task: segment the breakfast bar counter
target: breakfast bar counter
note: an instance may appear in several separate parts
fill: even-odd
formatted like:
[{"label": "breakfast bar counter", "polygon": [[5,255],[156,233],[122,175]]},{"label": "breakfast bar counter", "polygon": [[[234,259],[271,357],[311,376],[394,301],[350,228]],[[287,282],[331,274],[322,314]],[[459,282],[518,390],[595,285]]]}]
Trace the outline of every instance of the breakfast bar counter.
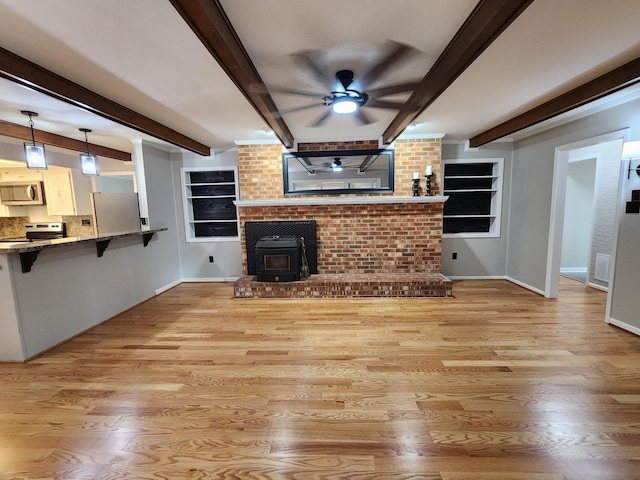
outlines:
[{"label": "breakfast bar counter", "polygon": [[29,272],[38,255],[42,250],[80,244],[80,243],[95,242],[97,256],[101,257],[111,241],[116,238],[135,236],[142,236],[144,246],[147,246],[154,233],[161,231],[168,230],[165,228],[156,228],[147,230],[122,232],[105,235],[93,235],[74,237],[68,237],[44,240],[9,242],[0,243],[0,254],[5,253],[20,253],[21,267],[23,273]]},{"label": "breakfast bar counter", "polygon": [[159,268],[166,260],[166,244],[175,241],[172,235],[154,235],[168,228],[153,228],[148,230],[116,233],[99,236],[68,237],[51,240],[37,240],[30,242],[12,242],[0,244],[0,332],[0,361],[26,361],[57,345],[66,341],[171,287],[171,280],[161,284],[162,277],[158,275]]}]

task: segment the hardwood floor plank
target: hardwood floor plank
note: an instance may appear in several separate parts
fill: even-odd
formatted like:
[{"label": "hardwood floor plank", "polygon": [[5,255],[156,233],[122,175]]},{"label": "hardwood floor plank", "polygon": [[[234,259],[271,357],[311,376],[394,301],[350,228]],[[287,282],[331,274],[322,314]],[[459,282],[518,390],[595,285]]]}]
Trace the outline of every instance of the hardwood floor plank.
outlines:
[{"label": "hardwood floor plank", "polygon": [[603,322],[606,293],[563,278],[559,299],[549,300],[502,280],[455,282],[454,298],[298,299],[233,299],[232,284],[181,284],[25,364],[0,363],[0,479],[82,479],[101,480],[142,478],[219,479],[341,479],[516,480],[640,480],[640,338]]}]

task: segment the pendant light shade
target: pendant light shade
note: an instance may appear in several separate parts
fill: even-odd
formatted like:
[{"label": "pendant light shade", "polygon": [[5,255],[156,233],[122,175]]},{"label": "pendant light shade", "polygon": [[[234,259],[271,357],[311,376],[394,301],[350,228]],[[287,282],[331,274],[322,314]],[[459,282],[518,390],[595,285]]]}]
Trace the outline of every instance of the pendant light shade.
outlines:
[{"label": "pendant light shade", "polygon": [[35,142],[34,125],[32,118],[39,115],[35,112],[24,110],[20,112],[25,115],[29,116],[29,123],[32,141],[30,142],[24,142],[25,158],[27,167],[31,169],[48,169],[45,151],[44,144]]},{"label": "pendant light shade", "polygon": [[85,134],[85,140],[87,151],[88,152],[80,154],[81,166],[81,170],[84,175],[91,176],[98,176],[99,174],[98,164],[96,155],[90,153],[87,134],[93,130],[85,128],[78,129]]}]

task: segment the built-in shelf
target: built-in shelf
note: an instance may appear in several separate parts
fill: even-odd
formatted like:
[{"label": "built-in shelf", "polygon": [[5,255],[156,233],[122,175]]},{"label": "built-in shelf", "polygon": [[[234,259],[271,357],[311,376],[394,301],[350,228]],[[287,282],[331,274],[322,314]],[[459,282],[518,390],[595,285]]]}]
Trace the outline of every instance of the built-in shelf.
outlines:
[{"label": "built-in shelf", "polygon": [[503,159],[495,159],[456,159],[443,161],[443,178],[442,193],[449,196],[450,200],[445,206],[443,213],[443,237],[495,237],[500,235],[500,219]]},{"label": "built-in shelf", "polygon": [[237,169],[233,167],[186,167],[181,169],[186,242],[201,242],[239,240],[239,225],[236,209],[232,202],[237,198],[238,187],[237,182]]}]

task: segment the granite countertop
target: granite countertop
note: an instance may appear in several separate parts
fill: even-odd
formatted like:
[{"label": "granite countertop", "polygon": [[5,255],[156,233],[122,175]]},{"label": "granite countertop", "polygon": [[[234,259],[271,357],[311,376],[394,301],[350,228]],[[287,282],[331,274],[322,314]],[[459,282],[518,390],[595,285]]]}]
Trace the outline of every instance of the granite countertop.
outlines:
[{"label": "granite countertop", "polygon": [[0,242],[0,253],[25,253],[43,250],[44,249],[68,246],[86,242],[92,242],[109,241],[115,238],[144,235],[151,235],[160,231],[166,231],[168,228],[154,228],[146,230],[114,233],[106,235],[92,235],[73,237],[69,237],[47,240],[37,240],[29,242]]}]

